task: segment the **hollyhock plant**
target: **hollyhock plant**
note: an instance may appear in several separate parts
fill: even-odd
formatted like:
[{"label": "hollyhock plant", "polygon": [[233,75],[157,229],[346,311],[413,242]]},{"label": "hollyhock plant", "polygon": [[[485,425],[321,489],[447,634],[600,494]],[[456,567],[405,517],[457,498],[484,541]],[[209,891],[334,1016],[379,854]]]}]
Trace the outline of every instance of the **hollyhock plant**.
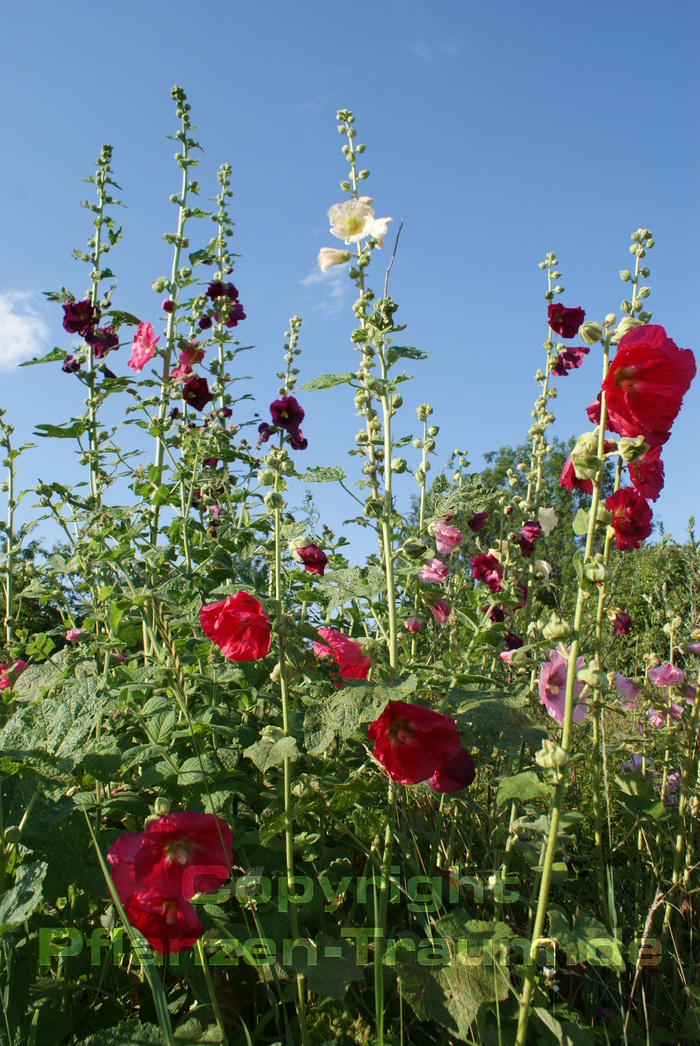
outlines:
[{"label": "hollyhock plant", "polygon": [[306,449],[308,442],[303,436],[299,427],[305,416],[304,411],[294,396],[285,395],[270,404],[270,411],[273,424],[276,428],[282,429],[290,434],[293,449],[298,450]]},{"label": "hollyhock plant", "polygon": [[506,632],[503,636],[504,641],[508,650],[513,650],[521,648],[524,644],[523,639],[513,632]]},{"label": "hollyhock plant", "polygon": [[456,722],[450,717],[421,706],[412,705],[402,701],[390,701],[378,719],[371,723],[368,729],[368,738],[374,742],[373,754],[393,780],[401,784],[413,784],[427,780],[459,754],[461,747]]},{"label": "hollyhock plant", "polygon": [[314,641],[313,649],[316,656],[320,658],[332,657],[339,669],[338,673],[341,679],[367,679],[372,657],[363,655],[361,644],[353,640],[334,629],[323,627],[318,629],[318,633],[324,640],[327,645]]},{"label": "hollyhock plant", "polygon": [[495,604],[490,610],[488,605],[482,607],[482,612],[484,613],[489,612],[489,619],[496,623],[502,623],[505,619],[505,609],[499,604]]},{"label": "hollyhock plant", "polygon": [[131,358],[127,361],[127,365],[136,373],[140,373],[145,365],[154,355],[156,351],[156,346],[160,338],[154,338],[154,331],[151,323],[145,322],[138,325],[133,341]]},{"label": "hollyhock plant", "polygon": [[17,679],[27,667],[27,662],[21,659],[16,659],[11,668],[8,662],[0,665],[0,691],[11,689]]},{"label": "hollyhock plant", "polygon": [[66,638],[65,636],[67,642],[77,642],[85,633],[83,629],[73,627],[66,631]]},{"label": "hollyhock plant", "polygon": [[443,598],[437,598],[429,604],[429,609],[435,621],[441,624],[445,624],[451,613],[451,609],[448,603]]},{"label": "hollyhock plant", "polygon": [[649,451],[636,461],[628,463],[628,468],[631,481],[635,490],[644,498],[653,501],[657,500],[664,485],[664,465],[661,459],[661,445],[649,450]]},{"label": "hollyhock plant", "polygon": [[501,581],[503,577],[503,570],[497,559],[492,554],[484,554],[477,557],[470,557],[470,562],[472,569],[472,576],[475,581],[481,581],[487,585],[493,592],[499,592],[501,589]]},{"label": "hollyhock plant", "polygon": [[209,284],[207,288],[206,294],[213,303],[218,299],[225,298],[229,299],[229,301],[234,302],[238,300],[239,294],[238,290],[232,282],[225,282],[218,280]]},{"label": "hollyhock plant", "polygon": [[518,542],[523,556],[528,557],[532,555],[534,551],[534,542],[541,537],[542,533],[541,527],[539,521],[528,521],[523,526],[521,530],[521,534]]},{"label": "hollyhock plant", "polygon": [[294,559],[298,562],[304,565],[306,572],[320,576],[323,576],[328,560],[324,551],[317,545],[312,543],[306,546],[300,547],[295,549],[292,554]]},{"label": "hollyhock plant", "polygon": [[464,749],[460,749],[456,756],[439,768],[428,780],[429,787],[436,792],[451,794],[462,790],[470,785],[476,776],[475,767],[470,753]]},{"label": "hollyhock plant", "polygon": [[392,219],[388,217],[378,219],[374,219],[374,211],[370,205],[373,201],[370,197],[364,196],[357,199],[349,199],[340,204],[332,205],[327,212],[331,225],[330,230],[333,235],[342,240],[347,244],[357,242],[366,237],[371,237],[376,240],[379,247],[383,246],[383,238],[387,230],[387,225]]},{"label": "hollyhock plant", "polygon": [[612,517],[610,524],[615,534],[615,542],[617,550],[636,549],[651,533],[652,510],[646,501],[631,488],[623,488],[606,498],[605,505]]},{"label": "hollyhock plant", "polygon": [[538,514],[538,519],[541,527],[542,533],[545,537],[550,535],[558,523],[558,518],[553,508],[540,507]]},{"label": "hollyhock plant", "polygon": [[[562,726],[564,721],[568,657],[568,649],[561,647],[550,651],[550,661],[542,663],[540,667],[539,690],[541,702],[545,707],[549,715]],[[585,699],[574,704],[573,717],[573,723],[579,722],[584,718],[586,711]],[[577,679],[574,683],[574,697],[575,703],[583,689],[583,684]],[[583,667],[586,659],[582,656],[577,659],[576,666],[577,670]]]},{"label": "hollyhock plant", "polygon": [[65,373],[77,373],[81,368],[81,364],[73,354],[68,354],[63,362],[61,370]]},{"label": "hollyhock plant", "polygon": [[417,575],[419,580],[426,584],[441,584],[447,577],[449,573],[449,567],[437,558],[431,558],[418,570]]},{"label": "hollyhock plant", "polygon": [[434,537],[437,551],[440,555],[451,554],[460,544],[463,537],[462,533],[457,528],[453,527],[442,521],[438,521],[429,528],[430,534]]},{"label": "hollyhock plant", "polygon": [[237,326],[239,322],[247,318],[241,303],[237,301],[233,301],[225,308],[225,315],[223,308],[221,318],[218,312],[214,312],[214,319],[216,323],[220,322],[228,328],[233,328]]},{"label": "hollyhock plant", "polygon": [[488,511],[485,511],[476,513],[466,522],[471,531],[475,533],[481,531],[485,524],[488,517]]},{"label": "hollyhock plant", "polygon": [[301,430],[295,430],[290,432],[290,442],[293,450],[301,451],[307,449],[308,445],[308,441],[302,434]]},{"label": "hollyhock plant", "polygon": [[415,634],[421,631],[423,624],[420,619],[414,617],[407,620],[406,625],[407,631],[410,633]]},{"label": "hollyhock plant", "polygon": [[571,492],[574,487],[589,495],[593,493],[593,481],[590,479],[579,479],[576,475],[573,462],[571,455],[568,456],[559,479],[559,486]]},{"label": "hollyhock plant", "polygon": [[662,326],[650,324],[632,328],[620,339],[617,352],[601,385],[606,397],[607,427],[623,436],[634,437],[647,434],[656,437],[650,445],[667,441],[673,423],[680,409],[684,397],[696,372],[695,358],[691,350],[678,348]]},{"label": "hollyhock plant", "polygon": [[683,711],[683,707],[676,703],[671,703],[662,710],[651,708],[647,710],[646,714],[649,721],[649,725],[655,729],[663,727],[669,724],[669,718],[679,719]]},{"label": "hollyhock plant", "polygon": [[63,327],[69,333],[84,336],[88,333],[97,317],[95,309],[90,299],[86,299],[79,301],[64,302],[62,306],[64,312]]},{"label": "hollyhock plant", "polygon": [[648,670],[648,679],[658,687],[663,688],[683,682],[685,678],[685,672],[679,668],[670,663],[666,663],[662,665]]},{"label": "hollyhock plant", "polygon": [[245,592],[241,591],[221,602],[203,606],[199,613],[200,624],[207,637],[219,647],[224,657],[235,662],[249,661],[264,658],[270,649],[271,641],[271,631],[270,620],[257,599]]},{"label": "hollyhock plant", "polygon": [[680,771],[676,771],[668,775],[664,791],[663,805],[668,808],[678,805],[678,798],[677,793],[681,785],[682,776]]},{"label": "hollyhock plant", "polygon": [[198,411],[202,411],[207,404],[213,401],[213,397],[209,389],[207,379],[194,376],[187,380],[183,386],[182,393],[183,400]]},{"label": "hollyhock plant", "polygon": [[199,918],[193,905],[179,897],[166,897],[158,887],[147,890],[136,890],[125,900],[119,896],[130,924],[143,934],[151,948],[159,954],[167,956],[178,953],[182,948],[194,947],[204,932],[204,927]]},{"label": "hollyhock plant", "polygon": [[550,328],[561,337],[568,340],[575,337],[585,318],[585,311],[579,307],[573,308],[568,308],[559,303],[550,303],[548,307],[548,320]]}]

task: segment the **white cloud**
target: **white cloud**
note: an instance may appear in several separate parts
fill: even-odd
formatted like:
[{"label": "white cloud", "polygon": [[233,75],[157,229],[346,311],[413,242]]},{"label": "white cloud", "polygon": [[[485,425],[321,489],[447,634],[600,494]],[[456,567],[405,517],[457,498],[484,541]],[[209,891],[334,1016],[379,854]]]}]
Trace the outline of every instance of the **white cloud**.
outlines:
[{"label": "white cloud", "polygon": [[37,308],[38,296],[34,292],[24,291],[0,292],[0,371],[12,371],[19,363],[44,354],[49,336],[49,327]]},{"label": "white cloud", "polygon": [[330,268],[325,274],[317,268],[301,280],[301,284],[306,287],[312,288],[316,297],[315,288],[321,288],[321,300],[317,300],[313,307],[316,311],[320,311],[329,316],[336,316],[347,308],[357,295],[355,284],[348,278],[347,266],[344,265]]}]

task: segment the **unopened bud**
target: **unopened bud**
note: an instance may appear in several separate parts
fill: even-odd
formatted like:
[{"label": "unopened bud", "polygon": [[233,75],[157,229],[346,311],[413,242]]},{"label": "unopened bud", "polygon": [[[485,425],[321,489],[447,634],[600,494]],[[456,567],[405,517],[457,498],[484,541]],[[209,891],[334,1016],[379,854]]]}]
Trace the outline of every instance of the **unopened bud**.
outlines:
[{"label": "unopened bud", "polygon": [[625,462],[628,463],[637,461],[646,454],[649,449],[649,445],[644,442],[644,437],[641,435],[633,439],[625,437],[621,438],[618,442],[618,451]]},{"label": "unopened bud", "polygon": [[[297,673],[295,667],[287,661],[285,661],[284,677],[286,682],[289,683],[293,681]],[[271,681],[276,684],[280,684],[281,680],[281,674],[279,662],[277,663],[269,675]]]},{"label": "unopened bud", "polygon": [[572,634],[572,628],[570,624],[561,618],[559,614],[553,612],[549,622],[544,626],[543,635],[548,641],[553,642],[563,641],[569,639]]},{"label": "unopened bud", "polygon": [[419,421],[424,422],[433,412],[433,408],[428,404],[421,404],[417,409],[417,414]]},{"label": "unopened bud", "polygon": [[158,816],[165,816],[169,814],[171,809],[171,803],[167,798],[158,796],[155,801],[153,809],[155,814]]},{"label": "unopened bud", "polygon": [[257,477],[258,481],[261,486],[273,486],[275,482],[275,475],[273,471],[269,469],[262,469],[258,472]]},{"label": "unopened bud", "polygon": [[403,553],[410,559],[415,560],[423,558],[427,550],[426,544],[418,538],[409,538],[402,547]]},{"label": "unopened bud", "polygon": [[603,691],[607,688],[607,674],[601,669],[598,661],[594,659],[589,662],[588,665],[581,669],[577,673],[577,680],[587,685],[592,689]]},{"label": "unopened bud", "polygon": [[582,342],[587,345],[591,345],[600,341],[602,337],[602,326],[595,322],[589,321],[583,323],[579,328],[579,336]]},{"label": "unopened bud", "polygon": [[590,582],[597,585],[602,584],[611,576],[611,572],[605,565],[602,555],[599,553],[593,558],[588,558],[583,565],[583,576]]},{"label": "unopened bud", "polygon": [[285,503],[284,499],[281,493],[276,491],[271,491],[264,497],[264,502],[268,509],[275,510],[281,509],[284,507]]},{"label": "unopened bud", "polygon": [[395,473],[400,474],[406,471],[407,465],[406,460],[400,457],[396,457],[391,460],[391,471]]}]

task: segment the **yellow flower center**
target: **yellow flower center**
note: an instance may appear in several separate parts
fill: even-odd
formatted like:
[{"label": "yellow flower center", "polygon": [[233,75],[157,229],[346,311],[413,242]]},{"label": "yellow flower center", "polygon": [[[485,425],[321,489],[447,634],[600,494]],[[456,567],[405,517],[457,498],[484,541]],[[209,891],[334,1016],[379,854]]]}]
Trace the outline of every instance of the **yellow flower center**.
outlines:
[{"label": "yellow flower center", "polygon": [[186,838],[168,844],[166,848],[166,857],[173,862],[184,865],[188,864],[189,854],[194,847],[193,841]]}]

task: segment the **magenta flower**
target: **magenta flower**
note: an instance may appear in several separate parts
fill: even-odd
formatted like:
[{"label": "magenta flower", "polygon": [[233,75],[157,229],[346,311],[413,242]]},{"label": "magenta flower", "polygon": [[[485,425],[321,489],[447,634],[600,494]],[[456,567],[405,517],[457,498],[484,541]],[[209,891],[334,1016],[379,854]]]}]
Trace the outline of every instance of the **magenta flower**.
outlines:
[{"label": "magenta flower", "polygon": [[343,679],[366,679],[371,665],[371,656],[365,656],[360,643],[333,629],[323,627],[318,629],[319,634],[328,646],[315,641],[313,645],[314,654],[319,658],[332,657],[338,667],[338,675]]},{"label": "magenta flower", "polygon": [[519,544],[523,556],[528,557],[532,555],[534,551],[534,543],[542,534],[541,524],[537,521],[528,521],[522,526]]},{"label": "magenta flower", "polygon": [[423,626],[422,622],[417,618],[414,617],[409,619],[406,623],[406,628],[409,633],[416,633],[420,632]]},{"label": "magenta flower", "polygon": [[477,557],[470,557],[470,563],[472,567],[472,576],[475,581],[482,581],[494,592],[499,592],[501,589],[501,581],[503,577],[503,570],[497,559],[492,554],[485,554]]},{"label": "magenta flower", "polygon": [[451,794],[462,790],[472,783],[476,774],[474,765],[471,755],[464,749],[460,749],[458,753],[436,770],[427,782],[430,788],[436,792]]},{"label": "magenta flower", "polygon": [[503,637],[507,650],[513,650],[521,648],[524,644],[523,639],[513,632],[506,632]]},{"label": "magenta flower", "polygon": [[417,572],[418,579],[425,584],[440,584],[448,576],[449,570],[448,566],[435,557],[426,561],[424,565]]},{"label": "magenta flower", "polygon": [[435,621],[443,625],[447,620],[451,613],[451,609],[448,603],[443,598],[439,598],[429,605],[429,609]]},{"label": "magenta flower", "polygon": [[77,642],[84,633],[84,630],[77,628],[73,627],[67,631],[65,639],[69,642]]},{"label": "magenta flower", "polygon": [[93,347],[93,355],[95,359],[100,359],[110,350],[119,347],[119,338],[112,325],[105,327],[99,327],[94,330],[89,330],[85,335],[85,341]]},{"label": "magenta flower", "polygon": [[615,610],[612,614],[611,619],[614,631],[616,637],[627,634],[630,632],[632,622],[629,615],[619,610]]},{"label": "magenta flower", "polygon": [[634,710],[636,703],[636,698],[638,693],[638,689],[634,683],[628,678],[618,673],[615,676],[614,685],[620,695],[627,699],[620,702],[627,710]]},{"label": "magenta flower", "polygon": [[428,530],[435,539],[437,552],[442,555],[448,554],[454,551],[462,541],[463,535],[457,528],[452,527],[441,521],[437,521]]},{"label": "magenta flower", "polygon": [[[540,670],[539,691],[541,702],[546,708],[549,715],[562,726],[564,721],[568,657],[568,652],[566,648],[561,647],[550,652],[550,660],[541,664]],[[579,722],[584,718],[586,711],[585,699],[579,703],[575,703],[573,713],[573,722]],[[583,684],[578,681],[574,681],[574,700],[578,698],[583,689]],[[576,666],[577,670],[583,667],[586,659],[582,656],[577,659]]]},{"label": "magenta flower", "polygon": [[569,370],[576,369],[580,366],[583,361],[584,356],[590,351],[588,346],[578,346],[565,349],[558,354],[557,360],[552,369],[552,373],[558,376],[566,376]]},{"label": "magenta flower", "polygon": [[593,483],[592,479],[580,479],[576,476],[573,463],[571,456],[569,456],[564,465],[559,481],[559,486],[570,491],[575,487],[590,495],[593,491]]},{"label": "magenta flower", "polygon": [[206,293],[209,298],[213,302],[220,298],[227,298],[231,301],[237,301],[239,292],[232,282],[223,283],[220,279],[211,283],[208,287]]},{"label": "magenta flower", "polygon": [[293,558],[303,565],[306,571],[319,576],[323,576],[328,561],[325,552],[317,545],[312,543],[307,546],[296,548],[293,552]]},{"label": "magenta flower", "polygon": [[156,346],[160,338],[154,338],[154,331],[152,325],[147,322],[139,324],[133,340],[131,358],[127,361],[127,365],[136,373],[140,373],[148,361],[154,356],[156,350]]},{"label": "magenta flower", "polygon": [[566,340],[575,337],[585,318],[585,311],[579,307],[569,308],[558,302],[548,304],[548,320],[550,328]]},{"label": "magenta flower", "polygon": [[76,358],[75,354],[68,354],[65,359],[62,365],[62,371],[66,373],[77,373],[81,367],[81,363]]},{"label": "magenta flower", "polygon": [[475,513],[473,517],[467,521],[467,525],[473,533],[479,532],[485,524],[488,517],[488,511],[482,511],[484,512]]},{"label": "magenta flower", "polygon": [[670,663],[666,663],[658,667],[649,669],[648,674],[648,679],[658,687],[667,687],[682,682],[685,678],[685,672]]},{"label": "magenta flower", "polygon": [[90,299],[66,302],[62,306],[64,312],[63,327],[69,333],[84,336],[91,328],[96,318],[95,309]]},{"label": "magenta flower", "polygon": [[17,659],[12,666],[7,663],[0,665],[0,691],[12,688],[16,680],[27,667],[27,662],[21,659]]}]

